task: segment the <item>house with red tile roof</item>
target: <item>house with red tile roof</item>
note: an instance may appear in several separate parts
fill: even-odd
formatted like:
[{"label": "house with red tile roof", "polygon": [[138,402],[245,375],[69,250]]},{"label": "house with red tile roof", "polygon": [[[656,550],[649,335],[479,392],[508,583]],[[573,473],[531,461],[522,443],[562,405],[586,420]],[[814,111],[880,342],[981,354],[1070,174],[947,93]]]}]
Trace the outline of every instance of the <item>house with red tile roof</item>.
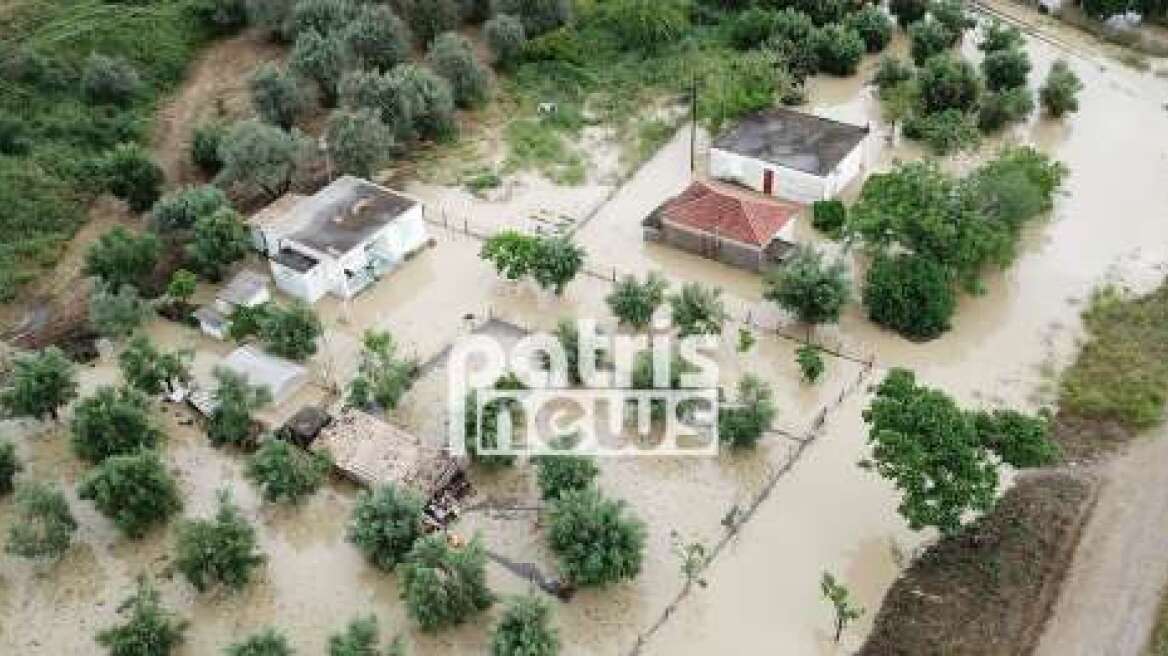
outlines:
[{"label": "house with red tile roof", "polygon": [[794,226],[804,207],[794,203],[761,196],[727,185],[698,179],[681,193],[665,202],[643,221],[644,235],[647,240],[659,242],[735,266],[761,271],[780,262],[794,245]]}]

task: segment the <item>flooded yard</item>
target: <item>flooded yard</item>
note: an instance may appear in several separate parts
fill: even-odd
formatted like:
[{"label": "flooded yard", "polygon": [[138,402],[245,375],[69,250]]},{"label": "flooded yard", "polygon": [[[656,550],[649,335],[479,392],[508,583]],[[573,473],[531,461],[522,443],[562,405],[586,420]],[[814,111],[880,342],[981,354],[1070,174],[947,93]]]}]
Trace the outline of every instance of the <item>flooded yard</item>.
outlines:
[{"label": "flooded yard", "polygon": [[[864,387],[855,388],[868,357],[876,358],[871,381],[892,365],[914,368],[923,382],[945,388],[967,405],[1007,403],[1033,407],[1049,400],[1051,377],[1077,346],[1081,305],[1098,283],[1115,279],[1142,289],[1163,275],[1168,256],[1168,111],[1168,81],[1123,67],[1097,53],[1082,57],[1043,40],[1029,39],[1035,87],[1056,57],[1066,57],[1085,84],[1079,112],[1059,124],[1037,116],[1003,138],[1037,145],[1068,165],[1072,174],[1050,217],[1029,228],[1015,264],[987,278],[985,294],[962,297],[952,331],[932,343],[913,344],[870,324],[853,303],[838,327],[823,328],[816,337],[847,355],[829,358],[826,378],[814,386],[800,383],[793,356],[803,329],[762,299],[760,277],[643,240],[640,219],[691,181],[689,129],[684,128],[626,182],[594,181],[574,189],[526,176],[491,201],[457,188],[417,183],[408,189],[427,201],[433,244],[351,303],[327,297],[317,305],[327,328],[320,352],[310,364],[317,399],[350,377],[361,334],[369,327],[391,331],[404,353],[430,365],[390,419],[428,439],[443,436],[446,386],[443,350],[488,317],[528,330],[550,330],[561,317],[591,318],[612,325],[604,300],[612,275],[661,271],[674,285],[695,280],[724,287],[733,317],[717,355],[721,385],[729,390],[748,371],[772,384],[779,413],[775,429],[751,452],[724,451],[715,458],[600,459],[600,489],[625,501],[648,525],[647,553],[640,578],[605,589],[583,591],[554,610],[566,654],[666,654],[756,653],[835,654],[859,646],[884,593],[912,552],[932,536],[908,531],[889,483],[855,465],[867,455],[861,412],[868,401]],[[29,475],[64,487],[81,528],[64,560],[48,566],[0,556],[0,653],[38,656],[94,652],[93,634],[114,622],[116,609],[141,572],[158,578],[165,602],[191,623],[181,655],[213,654],[244,634],[271,624],[284,630],[301,653],[322,653],[327,635],[360,614],[375,613],[387,634],[407,634],[412,654],[484,654],[498,607],[461,627],[433,635],[422,634],[406,619],[394,576],[375,571],[345,539],[345,526],[358,490],[336,481],[297,508],[264,505],[243,476],[243,454],[213,448],[181,410],[160,409],[170,439],[165,456],[182,489],[188,517],[210,514],[217,489],[229,488],[258,531],[267,562],[260,579],[239,595],[200,595],[168,569],[174,530],[158,531],[137,542],[127,541],[73,491],[84,467],[70,453],[66,431],[18,422],[0,423],[0,437],[15,437]],[[541,532],[533,468],[523,463],[510,470],[471,473],[478,494],[452,530],[466,537],[480,530],[491,553],[553,573],[554,562]],[[529,230],[560,221],[587,251],[589,275],[578,277],[561,297],[502,280],[478,256],[481,235],[505,225]],[[862,83],[875,64],[869,57],[860,76],[847,80],[814,79],[809,88],[811,110],[887,132],[876,101]],[[733,508],[745,509],[761,498],[753,515],[731,536],[705,574],[709,587],[695,589],[667,614],[684,583],[669,534],[714,546],[728,535],[723,520]],[[868,611],[838,648],[832,642],[830,609],[820,598],[818,580],[825,569],[839,576]],[[158,342],[195,348],[204,370],[232,346],[158,321],[149,329]],[[869,172],[921,154],[911,144],[888,145],[878,137],[866,157]],[[526,592],[531,584],[492,561],[488,581],[497,593]],[[108,359],[82,372],[85,389],[117,381],[116,365]],[[758,341],[747,354],[735,351],[738,328],[749,327]],[[805,220],[798,230],[802,239],[821,241]],[[863,270],[862,254],[845,252],[853,271]],[[0,525],[11,521],[12,503],[0,504]],[[813,434],[814,419],[827,408],[823,428]],[[961,168],[977,158],[966,155],[947,165]],[[709,139],[699,132],[699,152]]]}]

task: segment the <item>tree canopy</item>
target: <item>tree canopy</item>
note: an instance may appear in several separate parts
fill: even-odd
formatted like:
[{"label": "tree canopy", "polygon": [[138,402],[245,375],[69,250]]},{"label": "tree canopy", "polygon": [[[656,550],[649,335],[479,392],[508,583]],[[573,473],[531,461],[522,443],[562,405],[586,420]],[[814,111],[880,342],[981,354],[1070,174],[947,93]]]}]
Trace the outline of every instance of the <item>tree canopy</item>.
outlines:
[{"label": "tree canopy", "polygon": [[118,361],[123,377],[127,384],[149,395],[155,395],[170,389],[171,381],[187,381],[190,377],[190,363],[193,357],[193,352],[188,350],[162,352],[144,335],[138,335],[131,338],[124,349],[118,356]]},{"label": "tree canopy", "polygon": [[270,390],[265,386],[252,386],[245,377],[233,371],[218,366],[213,373],[216,380],[216,385],[213,395],[216,406],[208,422],[207,429],[208,436],[214,445],[241,445],[251,440],[253,428],[253,413],[270,403],[272,399]]},{"label": "tree canopy", "polygon": [[143,392],[131,387],[101,386],[94,393],[76,404],[71,422],[72,444],[74,450],[80,458],[92,463],[99,463],[112,456],[133,454],[144,448],[149,449],[156,447],[163,438],[163,434],[151,417],[150,399]]},{"label": "tree canopy", "polygon": [[258,551],[255,529],[247,521],[226,492],[220,492],[217,511],[213,518],[184,520],[178,527],[175,566],[199,592],[204,592],[214,586],[221,585],[231,591],[239,591],[251,581],[255,569],[266,560]]},{"label": "tree canopy", "polygon": [[37,481],[29,481],[17,484],[15,496],[15,516],[8,529],[6,551],[10,554],[29,559],[57,559],[68,550],[78,525],[70,510],[66,498],[58,489]]},{"label": "tree canopy", "polygon": [[7,375],[6,386],[0,390],[0,406],[6,415],[39,419],[50,417],[54,420],[58,419],[60,409],[78,396],[78,389],[76,365],[57,347],[49,347],[36,352],[18,355],[12,359],[11,368]]},{"label": "tree canopy", "polygon": [[108,651],[109,656],[169,656],[183,641],[187,623],[162,606],[159,591],[144,577],[139,577],[135,593],[118,607],[118,613],[126,616],[124,623],[103,630],[97,634],[96,642]]},{"label": "tree canopy", "polygon": [[310,306],[302,301],[296,300],[284,307],[274,306],[259,319],[259,336],[266,349],[274,355],[296,361],[304,361],[317,352],[317,342],[323,331],[323,326],[319,318]]},{"label": "tree canopy", "polygon": [[400,357],[397,353],[397,346],[390,332],[368,330],[363,336],[361,358],[358,368],[357,376],[350,382],[348,390],[348,401],[351,405],[364,408],[379,407],[386,410],[393,410],[411,385],[417,369],[416,363]]},{"label": "tree canopy", "polygon": [[186,253],[192,267],[210,280],[217,281],[221,279],[225,270],[246,255],[251,245],[250,235],[239,215],[232,209],[225,207],[200,218],[195,222],[193,238],[187,246]]},{"label": "tree canopy", "polygon": [[426,631],[459,624],[492,605],[496,598],[486,585],[486,551],[477,535],[463,547],[451,547],[443,534],[432,534],[417,540],[404,562],[397,567],[402,597],[405,602],[408,614]]},{"label": "tree canopy", "polygon": [[624,502],[604,498],[594,487],[581,490],[564,491],[552,504],[549,513],[548,539],[551,549],[557,556],[561,571],[567,580],[582,586],[603,586],[624,579],[633,579],[640,573],[644,552],[646,530],[642,521],[628,513]]},{"label": "tree canopy", "polygon": [[544,599],[532,595],[516,596],[509,600],[502,617],[492,633],[491,642],[491,656],[556,656],[560,650],[560,641],[558,632],[551,624],[552,609]]},{"label": "tree canopy", "polygon": [[353,511],[347,533],[347,540],[355,545],[371,563],[380,569],[388,571],[392,570],[403,561],[416,542],[423,534],[422,514],[424,505],[423,500],[412,492],[392,485],[386,485],[361,494]]},{"label": "tree canopy", "polygon": [[771,270],[764,277],[764,298],[775,302],[784,309],[792,313],[803,323],[814,325],[838,321],[842,308],[850,300],[850,280],[846,266],[842,260],[826,261],[823,253],[811,246],[799,246],[791,257],[781,266]]},{"label": "tree canopy", "polygon": [[78,486],[78,495],[81,499],[93,501],[98,511],[110,519],[128,537],[139,538],[153,527],[164,523],[182,508],[178,486],[157,453],[149,450],[143,450],[134,454],[109,457],[96,467],[89,471]]},{"label": "tree canopy", "polygon": [[650,272],[643,282],[630,274],[613,283],[612,289],[605,299],[607,305],[620,322],[639,330],[649,326],[656,311],[664,302],[669,283],[659,273]]},{"label": "tree canopy", "polygon": [[681,336],[708,334],[713,335],[721,334],[723,324],[729,317],[721,297],[722,288],[708,287],[696,282],[691,282],[683,285],[680,291],[669,296],[668,300],[671,308],[673,324],[679,329]]},{"label": "tree canopy", "polygon": [[96,277],[105,284],[115,289],[125,286],[137,287],[154,271],[160,251],[160,242],[154,234],[149,232],[136,234],[121,226],[115,226],[100,237],[87,249],[84,268],[85,274]]}]

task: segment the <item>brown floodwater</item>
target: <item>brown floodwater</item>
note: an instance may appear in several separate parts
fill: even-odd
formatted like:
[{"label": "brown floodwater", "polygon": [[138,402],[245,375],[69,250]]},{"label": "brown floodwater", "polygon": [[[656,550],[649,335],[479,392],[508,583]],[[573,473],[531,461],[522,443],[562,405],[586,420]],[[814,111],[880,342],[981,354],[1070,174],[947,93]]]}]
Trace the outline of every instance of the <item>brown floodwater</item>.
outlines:
[{"label": "brown floodwater", "polygon": [[[1080,332],[1078,313],[1093,287],[1108,280],[1145,287],[1161,276],[1168,257],[1168,115],[1168,82],[1111,61],[1101,47],[1082,57],[1032,39],[1035,87],[1055,57],[1066,56],[1085,84],[1079,113],[1060,123],[1036,117],[998,140],[1034,143],[1069,165],[1072,177],[1050,216],[1029,228],[1014,266],[988,276],[985,294],[962,298],[952,331],[934,342],[915,345],[870,325],[853,306],[840,324],[816,336],[856,357],[876,356],[876,375],[889,366],[907,366],[972,405],[1006,402],[1032,406],[1050,399],[1050,376],[1073,351]],[[375,613],[387,634],[407,633],[414,653],[482,654],[498,609],[453,630],[428,637],[411,628],[399,600],[395,577],[374,571],[344,539],[345,522],[357,490],[336,482],[297,508],[263,504],[242,475],[243,455],[214,448],[166,407],[160,413],[170,436],[166,457],[184,492],[187,515],[210,514],[216,489],[229,488],[257,529],[267,560],[260,579],[239,595],[198,594],[180,577],[167,575],[172,530],[128,542],[72,490],[85,469],[68,451],[67,436],[22,422],[0,423],[0,436],[15,436],[31,476],[63,485],[81,525],[74,548],[57,564],[38,564],[0,555],[0,652],[33,656],[96,652],[93,634],[115,621],[115,610],[141,572],[158,578],[166,603],[192,622],[182,655],[214,654],[247,632],[272,624],[286,631],[301,653],[321,653],[327,635],[358,614]],[[834,403],[858,376],[861,364],[831,357],[826,379],[813,387],[798,382],[792,341],[759,328],[750,353],[735,352],[736,322],[717,354],[721,384],[728,387],[750,370],[773,384],[783,433],[802,436],[822,407],[831,407],[824,428],[707,570],[708,588],[694,588],[643,646],[650,653],[842,653],[861,641],[883,594],[911,553],[931,536],[911,533],[896,512],[897,497],[887,483],[855,466],[865,455],[862,389]],[[796,455],[797,441],[776,433],[750,453],[723,453],[715,458],[601,460],[600,487],[623,500],[649,524],[648,550],[641,576],[632,582],[578,594],[571,603],[555,605],[567,654],[618,654],[630,651],[682,590],[681,566],[671,550],[670,533],[713,545],[726,534],[721,521],[732,507],[745,508]],[[488,316],[529,329],[548,329],[562,316],[584,316],[610,323],[603,299],[609,284],[599,277],[581,277],[560,297],[501,280],[476,257],[480,242],[453,229],[432,228],[436,243],[350,304],[327,298],[318,305],[327,327],[321,353],[311,361],[316,398],[351,374],[362,331],[370,327],[392,330],[403,352],[425,363]],[[454,188],[417,185],[410,188],[431,202],[430,220],[466,215],[478,231],[502,224],[531,227],[531,215],[568,217],[595,274],[662,271],[674,282],[698,280],[723,286],[736,317],[802,334],[787,316],[763,304],[758,277],[641,240],[639,220],[690,181],[688,131],[684,129],[618,190],[598,181],[570,191],[520,175],[520,182],[493,200],[481,200]],[[478,496],[453,530],[466,536],[480,530],[493,553],[552,572],[555,564],[541,536],[533,471],[523,464],[509,471],[473,474]],[[859,78],[812,81],[809,104],[817,111],[884,130],[875,101],[859,82],[875,65],[869,58]],[[441,366],[429,369],[391,418],[429,439],[444,428],[445,374]],[[818,580],[825,569],[841,577],[868,611],[837,649],[830,641],[831,613],[819,597]],[[200,372],[231,348],[185,329],[157,321],[150,330],[159,341],[195,348]],[[866,159],[872,171],[921,154],[912,144],[876,141]],[[500,593],[525,592],[531,584],[492,562],[488,580]],[[117,381],[115,367],[107,360],[83,372],[84,388]],[[978,154],[954,157],[945,165],[965,169],[994,148],[989,142]],[[0,504],[0,525],[12,521],[11,502]],[[809,227],[801,225],[801,237],[819,240]],[[1085,39],[1059,34],[1086,50]]]}]

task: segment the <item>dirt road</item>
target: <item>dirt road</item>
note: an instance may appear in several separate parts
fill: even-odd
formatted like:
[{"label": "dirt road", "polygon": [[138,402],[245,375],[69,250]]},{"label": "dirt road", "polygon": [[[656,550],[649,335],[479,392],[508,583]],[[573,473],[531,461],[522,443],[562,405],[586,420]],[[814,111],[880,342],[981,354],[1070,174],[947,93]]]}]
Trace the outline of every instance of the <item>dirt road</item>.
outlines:
[{"label": "dirt road", "polygon": [[1154,622],[1160,594],[1168,578],[1168,451],[1168,428],[1139,439],[1127,452],[1100,466],[1105,477],[1095,509],[1075,554],[1070,576],[1066,581],[1037,651],[1040,656],[1107,655],[1138,655],[1142,652]]}]

